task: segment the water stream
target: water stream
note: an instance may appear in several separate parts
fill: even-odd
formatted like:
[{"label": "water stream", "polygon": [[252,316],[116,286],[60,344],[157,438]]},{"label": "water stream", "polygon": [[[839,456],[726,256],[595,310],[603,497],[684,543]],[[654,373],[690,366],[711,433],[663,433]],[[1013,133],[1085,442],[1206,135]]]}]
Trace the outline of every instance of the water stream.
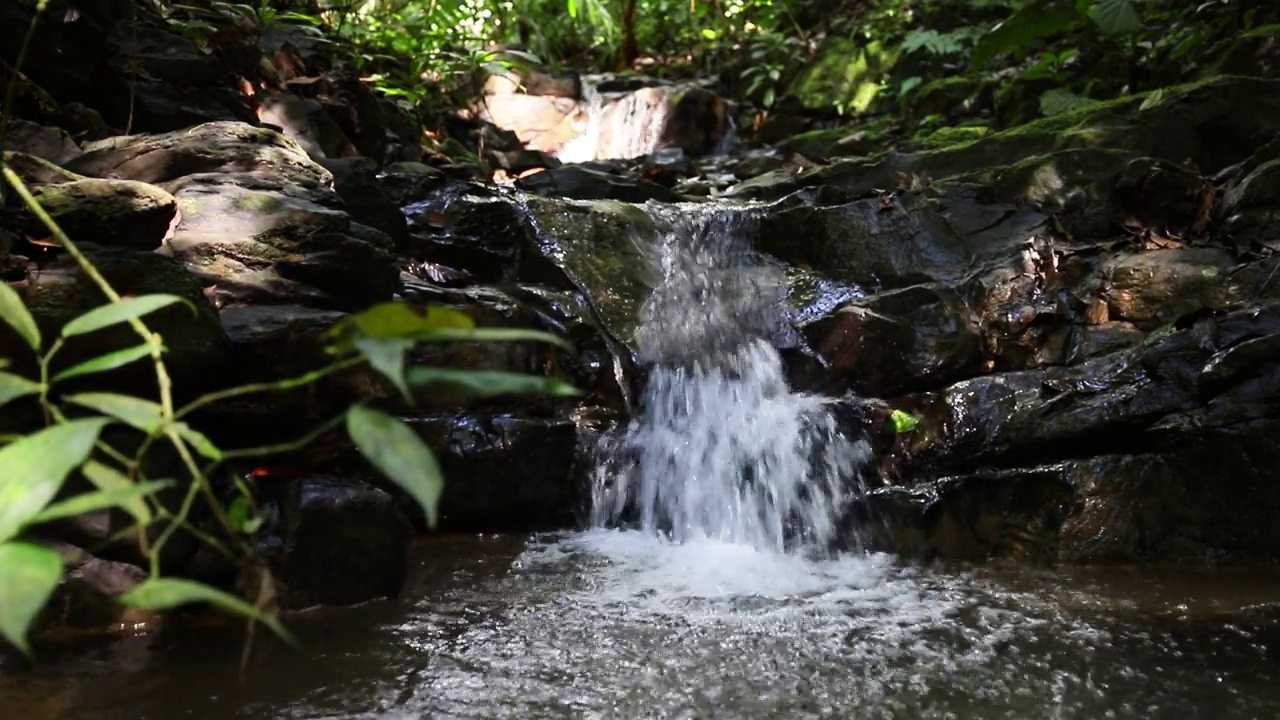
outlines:
[{"label": "water stream", "polygon": [[350,610],[309,612],[290,620],[306,644],[302,652],[265,640],[243,677],[237,671],[240,635],[224,627],[170,627],[164,634],[40,648],[42,665],[28,670],[13,658],[0,658],[0,718],[77,720],[209,718],[773,718],[938,719],[1280,718],[1280,612],[1280,577],[1258,573],[1173,573],[1150,570],[1057,570],[905,566],[884,555],[831,551],[846,504],[857,492],[856,472],[864,452],[856,439],[840,436],[824,399],[791,392],[767,337],[778,329],[781,279],[735,240],[732,223],[715,215],[657,215],[660,233],[649,248],[654,292],[642,311],[636,347],[652,368],[634,422],[611,441],[595,487],[594,528],[551,535],[426,538],[419,549],[412,580],[399,599]]}]

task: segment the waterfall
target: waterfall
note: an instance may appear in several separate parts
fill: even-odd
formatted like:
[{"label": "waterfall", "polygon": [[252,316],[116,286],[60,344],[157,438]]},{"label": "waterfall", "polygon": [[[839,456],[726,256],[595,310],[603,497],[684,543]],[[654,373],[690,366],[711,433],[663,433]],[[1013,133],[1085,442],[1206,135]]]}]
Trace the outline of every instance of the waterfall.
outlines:
[{"label": "waterfall", "polygon": [[563,163],[579,163],[608,159],[629,159],[646,156],[658,149],[671,111],[670,90],[664,87],[647,87],[623,93],[602,94],[597,87],[598,78],[583,77],[581,111],[585,117],[585,126],[580,134],[567,142],[554,154]]},{"label": "waterfall", "polygon": [[665,535],[677,543],[705,538],[779,552],[795,547],[825,549],[837,538],[844,513],[854,493],[856,472],[867,455],[865,444],[842,436],[827,399],[790,391],[781,357],[769,340],[788,320],[784,302],[787,284],[781,270],[744,246],[738,225],[750,219],[721,209],[650,205],[660,237],[640,240],[651,269],[652,293],[641,309],[635,341],[640,360],[649,368],[648,378],[635,418],[609,445],[595,476],[592,513],[595,526],[637,522],[644,531]]}]

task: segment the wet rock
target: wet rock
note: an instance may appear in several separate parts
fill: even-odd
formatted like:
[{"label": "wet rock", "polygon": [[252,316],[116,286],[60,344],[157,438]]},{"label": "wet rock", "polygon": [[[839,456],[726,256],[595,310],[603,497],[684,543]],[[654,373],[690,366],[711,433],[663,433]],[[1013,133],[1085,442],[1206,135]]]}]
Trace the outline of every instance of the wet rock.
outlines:
[{"label": "wet rock", "polygon": [[1239,281],[1231,271],[1235,263],[1231,254],[1224,250],[1209,248],[1180,248],[1145,252],[1120,258],[1107,264],[1106,269],[1109,285],[1104,294],[1112,317],[1131,322],[1140,328],[1148,330],[1206,308],[1224,308],[1245,294],[1237,285]]},{"label": "wet rock", "polygon": [[440,529],[461,532],[557,528],[571,521],[579,503],[584,501],[574,475],[577,433],[574,421],[566,417],[535,418],[503,413],[492,414],[472,413],[407,419],[437,453],[446,481],[440,508]]},{"label": "wet rock", "polygon": [[398,595],[407,575],[408,548],[415,531],[391,494],[352,479],[308,476],[288,483],[281,491],[264,493],[264,499],[275,506],[270,509],[271,520],[260,546],[280,584],[281,607],[295,610],[318,605],[347,605]]},{"label": "wet rock", "polygon": [[[67,234],[74,240],[87,239],[103,245],[126,247],[142,250],[157,250],[171,234],[178,218],[177,200],[166,191],[146,183],[122,180],[85,179],[67,183],[42,185],[34,189],[33,196]],[[28,216],[24,223],[27,234],[33,237],[47,236],[49,232],[37,218]]]},{"label": "wet rock", "polygon": [[[1113,193],[1126,223],[1181,234],[1197,223],[1197,215],[1201,213],[1201,191],[1213,192],[1211,186],[1204,186],[1198,174],[1172,163],[1144,158],[1128,162],[1117,180]],[[1208,206],[1203,211],[1207,216]]]},{"label": "wet rock", "polygon": [[34,635],[58,636],[129,631],[158,622],[159,613],[121,605],[115,598],[146,580],[147,573],[137,566],[100,559],[72,546],[59,545],[64,561],[64,574],[53,594],[36,620],[32,631]]},{"label": "wet rock", "polygon": [[516,186],[522,190],[547,197],[563,197],[575,199],[607,199],[633,203],[642,203],[650,199],[674,203],[678,198],[672,191],[656,183],[644,179],[616,175],[574,165],[550,169],[524,177],[516,182]]},{"label": "wet rock", "polygon": [[404,207],[403,211],[408,220],[409,239],[407,254],[412,260],[438,263],[464,271],[482,280],[493,281],[508,278],[512,273],[517,252],[528,232],[524,216],[520,209],[509,200],[488,189],[468,184],[452,184]]},{"label": "wet rock", "polygon": [[829,369],[847,380],[854,391],[866,395],[889,397],[906,392],[926,389],[977,374],[982,366],[981,339],[970,310],[955,292],[939,286],[917,286],[854,300],[831,315],[804,328],[811,345],[826,362]]},{"label": "wet rock", "polygon": [[729,132],[731,125],[730,109],[727,101],[710,91],[696,87],[685,90],[674,103],[659,139],[657,149],[678,148],[690,155],[702,155],[714,151]]},{"label": "wet rock", "polygon": [[1280,234],[1275,231],[1276,223],[1280,218],[1280,157],[1262,161],[1239,180],[1228,186],[1224,193],[1222,201],[1222,213],[1225,218],[1225,229],[1241,241],[1250,241],[1274,249],[1280,248]]},{"label": "wet rock", "polygon": [[830,204],[806,201],[803,195],[781,201],[762,215],[756,247],[789,263],[818,268],[832,278],[870,288],[891,289],[932,282],[954,283],[988,263],[1013,257],[1021,246],[1044,224],[1044,217],[1033,210],[996,203],[983,203],[972,190],[958,188],[947,194],[909,192],[872,199]]}]

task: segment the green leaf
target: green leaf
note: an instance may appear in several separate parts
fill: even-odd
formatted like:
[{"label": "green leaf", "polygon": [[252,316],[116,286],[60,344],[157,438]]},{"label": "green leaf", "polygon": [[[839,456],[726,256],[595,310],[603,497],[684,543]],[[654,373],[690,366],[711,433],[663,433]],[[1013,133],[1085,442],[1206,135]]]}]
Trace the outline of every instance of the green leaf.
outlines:
[{"label": "green leaf", "polygon": [[894,409],[890,414],[888,418],[889,422],[895,433],[901,434],[912,432],[919,425],[920,417],[899,409]]},{"label": "green leaf", "polygon": [[1130,0],[1097,0],[1089,10],[1089,16],[1097,25],[1103,33],[1111,35],[1127,34],[1139,31],[1143,28],[1142,20],[1136,8]]},{"label": "green leaf", "polygon": [[178,435],[194,448],[198,453],[207,458],[217,460],[223,458],[223,453],[207,436],[191,427],[186,422],[175,422],[172,427],[176,430]]},{"label": "green leaf", "polygon": [[113,370],[148,356],[150,352],[150,344],[144,343],[132,347],[110,353],[91,359],[58,373],[52,380],[56,382],[83,375]]},{"label": "green leaf", "polygon": [[164,480],[132,483],[128,486],[86,493],[50,505],[34,517],[28,524],[34,524],[117,506],[124,508],[128,504],[172,485],[172,481]]},{"label": "green leaf", "polygon": [[42,510],[57,493],[66,477],[71,471],[82,464],[91,452],[101,430],[108,422],[104,417],[72,421],[47,428],[22,438],[0,449],[0,543],[15,537],[21,527]]},{"label": "green leaf", "polygon": [[566,8],[568,15],[572,18],[577,18],[578,12],[577,3],[573,0],[566,0]]},{"label": "green leaf", "polygon": [[150,508],[142,497],[127,497],[125,491],[135,486],[134,482],[122,473],[111,467],[90,459],[81,469],[82,474],[96,487],[106,493],[121,493],[121,499],[118,504],[139,523],[144,525],[150,523],[153,518]]},{"label": "green leaf", "polygon": [[147,580],[121,595],[119,599],[122,603],[135,607],[154,610],[165,610],[188,604],[207,602],[225,611],[243,616],[264,624],[279,636],[291,642],[297,642],[277,618],[235,596],[194,581],[174,578],[154,578]]},{"label": "green leaf", "polygon": [[32,316],[19,295],[7,282],[0,281],[0,318],[17,332],[33,350],[39,349],[41,342],[40,332]]},{"label": "green leaf", "polygon": [[409,386],[417,387],[438,384],[453,386],[475,396],[482,397],[509,394],[542,394],[556,396],[576,396],[582,394],[576,388],[558,379],[524,374],[500,371],[423,367],[411,367],[406,374]]},{"label": "green leaf", "polygon": [[89,333],[106,327],[140,317],[176,303],[186,303],[195,314],[196,310],[194,304],[178,296],[163,294],[153,294],[129,298],[93,309],[68,322],[62,329],[62,336],[67,337]]},{"label": "green leaf", "polygon": [[1075,8],[1058,4],[1032,3],[1023,8],[982,36],[975,45],[971,58],[971,68],[980,68],[993,57],[1009,52],[1022,50],[1035,40],[1064,31],[1081,21],[1081,17]]},{"label": "green leaf", "polygon": [[375,338],[359,337],[354,340],[354,346],[372,367],[390,380],[402,393],[406,400],[411,400],[411,395],[405,380],[405,354],[413,345],[413,341],[403,338]]},{"label": "green leaf", "polygon": [[1042,114],[1049,116],[1059,115],[1071,112],[1097,103],[1097,101],[1084,97],[1064,88],[1057,88],[1048,91],[1041,95],[1039,103]]},{"label": "green leaf", "polygon": [[376,338],[408,337],[428,331],[443,329],[468,329],[475,326],[471,318],[460,311],[440,306],[416,307],[403,302],[389,302],[375,305],[357,314],[344,319],[328,331],[332,337],[350,340],[357,336]]},{"label": "green leaf", "polygon": [[397,419],[380,411],[361,405],[349,408],[346,416],[348,433],[362,454],[377,468],[414,498],[424,510],[429,527],[434,528],[438,515],[438,502],[443,489],[443,477],[435,457],[415,432]]},{"label": "green leaf", "polygon": [[468,330],[454,329],[442,329],[428,331],[412,336],[413,340],[438,342],[449,341],[510,342],[514,341],[532,341],[549,343],[572,351],[572,345],[562,338],[551,333],[535,330],[516,328],[477,328]]},{"label": "green leaf", "polygon": [[0,548],[0,634],[25,654],[30,655],[30,648],[25,637],[30,625],[55,590],[62,573],[63,565],[61,555],[56,551],[46,547],[25,543],[1,543]]},{"label": "green leaf", "polygon": [[126,395],[93,392],[70,395],[65,398],[68,402],[87,407],[114,418],[145,432],[153,433],[158,430],[162,422],[162,408],[158,403]]},{"label": "green leaf", "polygon": [[1139,108],[1140,112],[1156,107],[1163,103],[1167,96],[1166,90],[1163,87],[1150,93],[1141,104]]},{"label": "green leaf", "polygon": [[19,397],[39,393],[42,388],[40,384],[14,374],[0,371],[0,406]]}]

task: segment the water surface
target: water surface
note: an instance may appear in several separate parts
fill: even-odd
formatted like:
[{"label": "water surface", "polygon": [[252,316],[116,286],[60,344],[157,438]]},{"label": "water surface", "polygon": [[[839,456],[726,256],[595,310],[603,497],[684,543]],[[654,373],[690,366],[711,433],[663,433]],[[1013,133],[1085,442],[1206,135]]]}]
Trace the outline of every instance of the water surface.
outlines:
[{"label": "water surface", "polygon": [[306,613],[290,621],[306,643],[302,650],[262,643],[242,679],[237,668],[242,635],[231,627],[185,629],[71,647],[41,647],[41,665],[26,670],[10,658],[0,664],[0,704],[5,719],[350,718],[1280,718],[1280,628],[1259,605],[1280,597],[1280,578],[1253,574],[1103,570],[1048,571],[898,567],[886,556],[851,555],[822,561],[707,540],[673,545],[645,533],[598,530],[552,537],[438,537],[422,544],[410,586],[400,601],[371,603],[355,610]]}]

